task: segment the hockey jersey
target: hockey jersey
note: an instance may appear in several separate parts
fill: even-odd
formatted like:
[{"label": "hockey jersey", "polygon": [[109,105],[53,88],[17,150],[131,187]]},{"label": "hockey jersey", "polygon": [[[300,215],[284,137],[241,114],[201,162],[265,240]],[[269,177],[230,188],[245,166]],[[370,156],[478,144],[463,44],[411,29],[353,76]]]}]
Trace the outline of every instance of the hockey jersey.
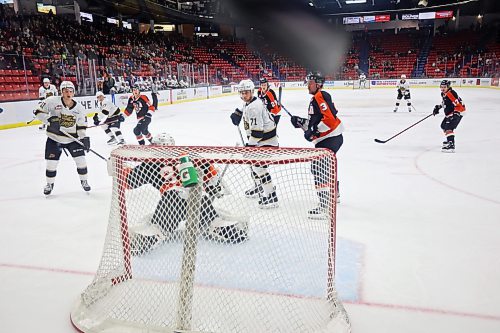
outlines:
[{"label": "hockey jersey", "polygon": [[48,88],[44,88],[46,87],[42,85],[39,89],[39,99],[41,99],[42,100],[52,96],[57,96],[58,94],[58,92],[56,88],[53,84],[50,84]]},{"label": "hockey jersey", "polygon": [[400,80],[398,84],[397,85],[397,90],[402,93],[406,92],[408,93],[410,88],[409,84],[407,80]]},{"label": "hockey jersey", "polygon": [[444,112],[446,116],[452,115],[455,112],[459,112],[463,115],[466,110],[465,105],[462,101],[460,97],[458,95],[453,89],[450,89],[444,93],[442,93]]},{"label": "hockey jersey", "polygon": [[310,102],[308,112],[309,116],[308,129],[315,133],[319,133],[319,136],[314,137],[313,141],[315,144],[329,137],[340,135],[343,131],[344,127],[341,121],[337,116],[338,112],[331,98],[331,95],[327,92],[320,90],[314,94]]},{"label": "hockey jersey", "polygon": [[[55,116],[59,118],[60,126],[61,131],[65,132],[76,138],[82,139],[86,136],[87,120],[85,111],[82,105],[72,99],[73,104],[70,107],[65,105],[61,97],[55,96],[51,96],[41,102],[37,109],[35,111],[35,116],[43,122],[47,122],[48,118]],[[73,140],[62,133],[58,134],[47,132],[47,136],[58,143],[66,144],[73,142]]]},{"label": "hockey jersey", "polygon": [[249,102],[244,104],[243,109],[243,116],[244,126],[248,139],[248,145],[253,146],[278,146],[278,139],[276,133],[276,126],[274,121],[262,102],[257,97],[253,97]]},{"label": "hockey jersey", "polygon": [[275,93],[272,89],[268,89],[264,92],[260,87],[258,91],[258,96],[262,101],[266,107],[269,112],[276,116],[276,115],[280,115],[281,111],[281,106],[278,101]]},{"label": "hockey jersey", "polygon": [[111,102],[105,100],[101,102],[99,101],[97,102],[99,111],[94,116],[94,120],[96,119],[100,121],[105,118],[111,118],[120,115],[121,111],[120,110],[116,105]]},{"label": "hockey jersey", "polygon": [[136,99],[133,95],[129,97],[128,101],[127,106],[124,111],[127,116],[129,116],[135,111],[138,121],[144,118],[148,112],[153,113],[155,110],[154,106],[151,103],[146,95],[141,95]]}]

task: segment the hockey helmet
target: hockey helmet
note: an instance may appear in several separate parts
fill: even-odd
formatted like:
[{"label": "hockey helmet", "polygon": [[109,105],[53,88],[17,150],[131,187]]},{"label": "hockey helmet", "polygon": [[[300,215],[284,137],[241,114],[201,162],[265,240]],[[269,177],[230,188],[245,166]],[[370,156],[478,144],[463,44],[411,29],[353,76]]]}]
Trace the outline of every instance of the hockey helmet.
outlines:
[{"label": "hockey helmet", "polygon": [[101,91],[97,91],[95,97],[97,98],[103,96],[101,97],[105,97],[104,93]]},{"label": "hockey helmet", "polygon": [[254,83],[249,79],[245,79],[240,82],[238,86],[238,90],[239,92],[248,91],[254,91],[255,87]]},{"label": "hockey helmet", "polygon": [[446,80],[442,80],[440,84],[440,87],[446,86],[444,87],[450,88],[451,84],[451,82],[450,81],[445,79]]},{"label": "hockey helmet", "polygon": [[152,140],[152,143],[156,145],[170,146],[174,146],[175,145],[175,141],[173,137],[169,134],[164,132],[165,133],[160,133],[154,136]]},{"label": "hockey helmet", "polygon": [[43,83],[49,83],[50,85],[50,79],[48,78],[44,78],[43,81]]},{"label": "hockey helmet", "polygon": [[324,84],[325,80],[324,76],[321,73],[316,71],[317,72],[311,72],[306,76],[306,80],[311,80],[318,84]]},{"label": "hockey helmet", "polygon": [[267,78],[263,77],[264,78],[260,78],[259,83],[261,84],[268,83],[268,82]]},{"label": "hockey helmet", "polygon": [[64,89],[72,89],[74,93],[75,90],[75,87],[73,83],[70,81],[62,81],[60,85],[60,89],[61,93]]},{"label": "hockey helmet", "polygon": [[141,88],[139,84],[137,83],[133,85],[132,89],[134,90],[135,89],[139,91],[141,91]]},{"label": "hockey helmet", "polygon": [[402,74],[401,77],[401,79],[406,79],[407,78],[405,74]]}]

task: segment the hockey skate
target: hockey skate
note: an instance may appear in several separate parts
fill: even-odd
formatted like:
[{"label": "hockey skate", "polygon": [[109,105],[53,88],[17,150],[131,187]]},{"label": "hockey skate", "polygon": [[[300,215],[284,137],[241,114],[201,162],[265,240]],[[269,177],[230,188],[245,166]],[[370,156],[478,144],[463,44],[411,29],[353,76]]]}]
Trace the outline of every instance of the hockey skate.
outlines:
[{"label": "hockey skate", "polygon": [[83,189],[87,192],[91,190],[91,188],[88,183],[87,180],[81,180],[81,184]]},{"label": "hockey skate", "polygon": [[398,107],[395,107],[393,111],[393,112],[397,112],[398,111]]},{"label": "hockey skate", "polygon": [[262,186],[260,185],[257,186],[251,189],[245,191],[245,196],[248,198],[254,198],[256,197],[263,192]]},{"label": "hockey skate", "polygon": [[408,112],[411,112],[412,111],[410,105],[408,108]]},{"label": "hockey skate", "polygon": [[217,227],[207,235],[208,239],[219,243],[228,244],[236,244],[241,243],[246,241],[248,237],[248,233],[246,228],[239,228],[235,225],[231,225],[229,226]]},{"label": "hockey skate", "polygon": [[315,208],[308,211],[308,218],[316,220],[326,220],[328,216],[327,209],[321,205],[319,205],[319,206]]},{"label": "hockey skate", "polygon": [[267,196],[261,196],[258,203],[259,204],[259,208],[263,209],[267,209],[276,208],[279,206],[278,202],[278,198],[275,190]]},{"label": "hockey skate", "polygon": [[118,143],[115,137],[112,137],[111,139],[107,141],[108,146],[109,145],[113,145]]},{"label": "hockey skate", "polygon": [[53,183],[47,183],[45,187],[44,188],[44,195],[50,195],[53,189],[54,185]]},{"label": "hockey skate", "polygon": [[126,144],[125,140],[124,139],[120,139],[122,140],[119,140],[117,144],[120,145]]},{"label": "hockey skate", "polygon": [[454,153],[455,151],[455,147],[454,142],[451,142],[451,141],[444,144],[443,143],[442,152],[450,153]]}]

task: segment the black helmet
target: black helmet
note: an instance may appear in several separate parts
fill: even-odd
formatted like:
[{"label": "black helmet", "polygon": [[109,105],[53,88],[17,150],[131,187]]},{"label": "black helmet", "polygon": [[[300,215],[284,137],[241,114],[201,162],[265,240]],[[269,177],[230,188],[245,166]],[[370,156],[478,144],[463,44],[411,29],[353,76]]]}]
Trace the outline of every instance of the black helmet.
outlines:
[{"label": "black helmet", "polygon": [[263,77],[264,78],[260,78],[259,81],[260,84],[268,83],[268,82],[267,78]]},{"label": "black helmet", "polygon": [[140,85],[136,84],[134,84],[132,88],[132,89],[136,89],[140,91],[141,91]]},{"label": "black helmet", "polygon": [[451,82],[450,81],[445,79],[446,80],[442,80],[440,84],[440,86],[445,86],[449,88],[450,88],[451,84]]},{"label": "black helmet", "polygon": [[312,72],[308,74],[306,78],[308,80],[313,80],[315,83],[320,84],[324,84],[325,80],[324,76],[319,72]]}]

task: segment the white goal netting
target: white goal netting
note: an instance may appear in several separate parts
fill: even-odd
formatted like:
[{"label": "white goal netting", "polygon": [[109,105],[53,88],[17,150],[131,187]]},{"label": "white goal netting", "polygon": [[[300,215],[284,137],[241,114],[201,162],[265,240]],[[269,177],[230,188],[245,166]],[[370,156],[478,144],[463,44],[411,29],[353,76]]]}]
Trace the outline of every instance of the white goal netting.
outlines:
[{"label": "white goal netting", "polygon": [[[212,147],[124,146],[112,151],[109,170],[113,178],[113,190],[108,229],[100,265],[93,281],[82,294],[71,314],[72,324],[81,332],[222,332],[240,333],[284,332],[350,332],[349,320],[335,289],[334,277],[335,270],[336,160],[334,154],[323,149]],[[189,163],[179,164],[179,157],[187,154],[196,171],[188,175]],[[189,179],[193,181],[190,187],[182,186]]]}]

